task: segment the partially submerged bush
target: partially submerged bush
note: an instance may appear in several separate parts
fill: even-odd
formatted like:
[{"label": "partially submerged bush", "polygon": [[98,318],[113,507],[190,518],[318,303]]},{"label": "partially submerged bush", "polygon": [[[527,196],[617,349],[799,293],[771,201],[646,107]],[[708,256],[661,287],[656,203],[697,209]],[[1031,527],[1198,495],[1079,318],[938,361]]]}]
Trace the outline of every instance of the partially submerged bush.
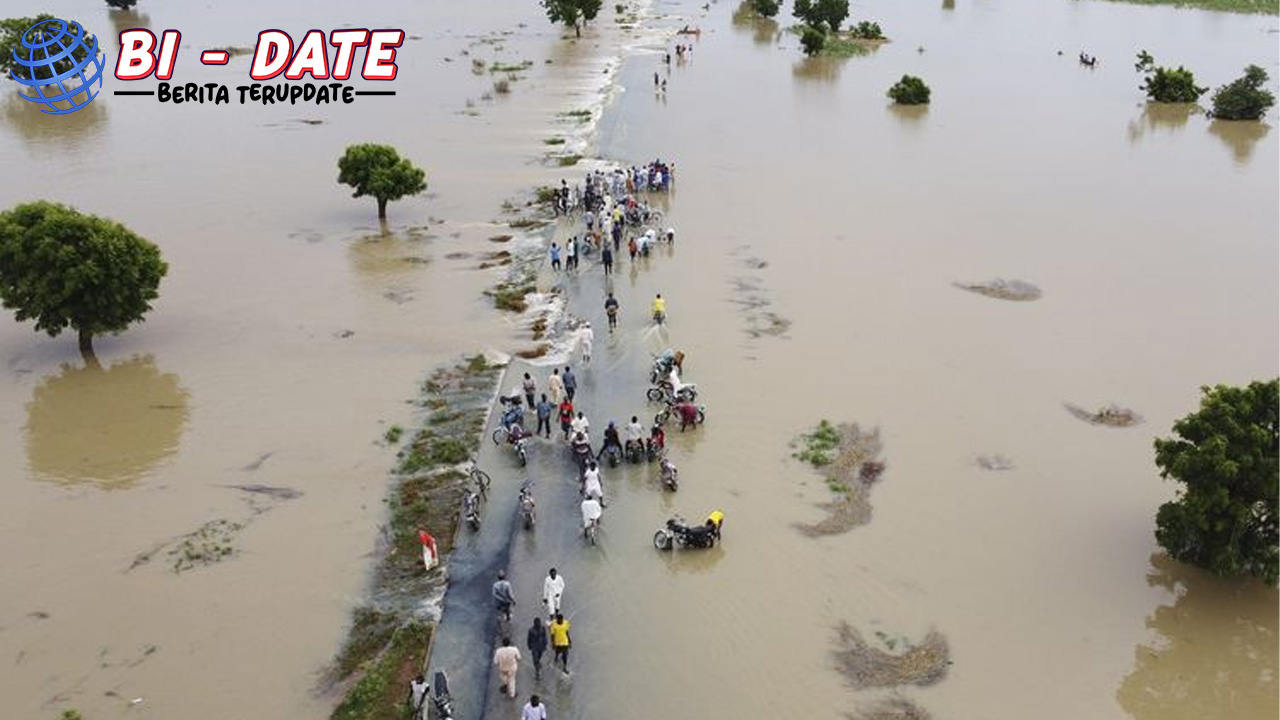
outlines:
[{"label": "partially submerged bush", "polygon": [[1269,76],[1260,66],[1250,65],[1245,68],[1244,75],[1232,82],[1217,89],[1212,96],[1212,115],[1216,118],[1228,120],[1259,120],[1275,102],[1275,96],[1263,87]]},{"label": "partially submerged bush", "polygon": [[1163,103],[1194,103],[1209,88],[1196,86],[1193,73],[1180,66],[1175,69],[1156,66],[1153,57],[1144,50],[1139,53],[1135,69],[1145,75],[1144,83],[1141,88],[1150,100]]},{"label": "partially submerged bush", "polygon": [[770,18],[776,16],[780,9],[781,4],[779,0],[748,0],[752,10],[762,17]]},{"label": "partially submerged bush", "polygon": [[826,466],[832,462],[839,447],[841,438],[840,434],[837,428],[827,420],[822,419],[812,433],[802,435],[803,448],[795,454],[796,458],[818,467]]},{"label": "partially submerged bush", "polygon": [[904,105],[921,105],[929,103],[931,91],[921,78],[905,75],[889,89],[886,94],[897,103]]},{"label": "partially submerged bush", "polygon": [[850,33],[856,38],[867,40],[882,40],[884,37],[882,30],[878,23],[867,21],[862,21],[857,24]]},{"label": "partially submerged bush", "polygon": [[816,56],[821,52],[825,44],[826,38],[825,33],[807,26],[803,30],[800,40],[802,48],[805,54],[809,56]]}]

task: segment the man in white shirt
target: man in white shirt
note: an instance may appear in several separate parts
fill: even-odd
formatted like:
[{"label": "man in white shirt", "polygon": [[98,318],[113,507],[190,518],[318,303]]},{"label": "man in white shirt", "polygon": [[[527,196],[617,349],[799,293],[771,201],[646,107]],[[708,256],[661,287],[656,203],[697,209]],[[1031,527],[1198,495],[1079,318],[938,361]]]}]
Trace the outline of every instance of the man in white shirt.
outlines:
[{"label": "man in white shirt", "polygon": [[571,422],[571,431],[576,434],[580,432],[589,439],[589,422],[582,411],[577,413],[577,417]]},{"label": "man in white shirt", "polygon": [[412,680],[409,695],[407,700],[411,713],[411,717],[415,720],[425,720],[427,715],[426,706],[426,701],[429,689],[429,686],[424,676],[420,674]]},{"label": "man in white shirt", "polygon": [[594,524],[598,524],[602,514],[602,507],[599,501],[591,496],[587,496],[581,504],[581,510],[584,530]]},{"label": "man in white shirt", "polygon": [[561,574],[560,576],[555,568],[551,568],[549,572],[548,577],[544,579],[544,604],[547,606],[548,616],[553,618],[560,610],[561,604],[561,600],[565,587],[565,580]]},{"label": "man in white shirt", "polygon": [[528,703],[527,702],[522,711],[521,720],[547,720],[548,716],[546,711],[546,707],[541,701],[539,695],[533,695]]},{"label": "man in white shirt", "polygon": [[590,461],[583,477],[583,495],[586,497],[593,497],[600,501],[603,506],[603,494],[599,467],[594,461]]},{"label": "man in white shirt", "polygon": [[644,436],[644,428],[640,425],[636,416],[633,416],[624,429],[625,448],[630,448],[633,444],[640,445]]},{"label": "man in white shirt", "polygon": [[493,663],[497,668],[499,675],[502,690],[508,693],[509,697],[514,698],[516,694],[515,687],[515,679],[519,661],[521,657],[520,651],[512,645],[509,638],[504,638],[501,646],[494,652]]}]

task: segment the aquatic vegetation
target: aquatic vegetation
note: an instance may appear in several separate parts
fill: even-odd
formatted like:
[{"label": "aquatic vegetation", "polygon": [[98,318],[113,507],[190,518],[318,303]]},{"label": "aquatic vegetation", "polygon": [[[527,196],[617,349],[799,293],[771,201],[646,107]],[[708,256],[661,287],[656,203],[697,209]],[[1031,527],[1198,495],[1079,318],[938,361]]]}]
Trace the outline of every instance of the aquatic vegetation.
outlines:
[{"label": "aquatic vegetation", "polygon": [[1268,79],[1268,75],[1264,69],[1254,64],[1245,68],[1243,77],[1217,89],[1212,96],[1212,117],[1225,120],[1259,120],[1275,102],[1275,95],[1262,87]]},{"label": "aquatic vegetation", "polygon": [[493,92],[500,95],[510,94],[510,81],[504,78],[493,81]]},{"label": "aquatic vegetation", "polygon": [[578,154],[561,155],[557,157],[557,164],[561,167],[567,167],[575,165],[581,160],[583,156]]},{"label": "aquatic vegetation", "polygon": [[1180,8],[1191,8],[1223,12],[1247,14],[1275,14],[1280,13],[1280,3],[1276,0],[1108,0],[1114,2],[1122,2],[1145,5],[1165,5]]},{"label": "aquatic vegetation", "polygon": [[1139,52],[1135,69],[1145,76],[1142,88],[1150,101],[1165,103],[1194,103],[1209,88],[1196,86],[1193,72],[1180,66],[1176,70],[1155,65],[1154,57],[1144,50]]},{"label": "aquatic vegetation", "polygon": [[903,75],[901,79],[888,89],[886,94],[898,104],[907,105],[924,105],[930,102],[931,89],[920,78],[909,75]]},{"label": "aquatic vegetation", "polygon": [[525,60],[518,63],[513,64],[493,63],[488,70],[492,73],[517,73],[528,69],[533,66],[533,61]]},{"label": "aquatic vegetation", "polygon": [[1014,301],[1031,301],[1039,299],[1042,294],[1040,288],[1030,283],[1018,280],[1006,280],[998,278],[989,281],[970,283],[952,283],[955,287],[986,296],[999,299]]},{"label": "aquatic vegetation", "polygon": [[833,500],[819,506],[828,512],[827,518],[815,523],[795,525],[803,534],[813,537],[844,533],[871,520],[870,489],[885,470],[885,464],[877,459],[882,449],[878,431],[865,432],[855,424],[833,425],[823,419],[814,431],[801,437],[802,449],[793,456],[818,468],[826,485],[836,495]]},{"label": "aquatic vegetation", "polygon": [[384,439],[387,443],[392,444],[399,442],[403,433],[403,428],[399,425],[393,425],[388,428],[384,435]]},{"label": "aquatic vegetation", "polygon": [[[944,678],[950,663],[948,642],[937,630],[931,630],[919,643],[912,643],[902,638],[895,638],[883,633],[877,633],[885,649],[874,646],[846,621],[837,626],[837,649],[834,654],[836,667],[848,685],[856,689],[896,687],[910,685],[924,687],[936,684]],[[900,643],[903,649],[895,653]]]},{"label": "aquatic vegetation", "polygon": [[389,645],[369,666],[356,684],[349,690],[331,716],[332,720],[371,720],[403,717],[404,692],[410,680],[421,671],[433,630],[429,624],[415,621],[395,630]]},{"label": "aquatic vegetation", "polygon": [[1068,403],[1064,405],[1070,413],[1080,419],[1095,425],[1100,425],[1114,427],[1127,427],[1141,423],[1141,416],[1131,410],[1123,408],[1113,404],[1102,408],[1095,412],[1090,412],[1079,407]]},{"label": "aquatic vegetation", "polygon": [[495,307],[501,310],[520,313],[528,310],[528,302],[526,297],[536,289],[532,283],[517,285],[509,283],[503,283],[485,292],[493,298]]},{"label": "aquatic vegetation", "polygon": [[175,573],[180,573],[200,567],[217,563],[232,556],[235,551],[231,543],[235,536],[245,527],[243,523],[232,522],[224,519],[218,519],[206,523],[196,530],[184,537],[168,553],[173,560],[173,569]]},{"label": "aquatic vegetation", "polygon": [[878,23],[869,21],[861,21],[850,31],[850,35],[855,38],[865,40],[883,40],[885,37],[881,28]]}]

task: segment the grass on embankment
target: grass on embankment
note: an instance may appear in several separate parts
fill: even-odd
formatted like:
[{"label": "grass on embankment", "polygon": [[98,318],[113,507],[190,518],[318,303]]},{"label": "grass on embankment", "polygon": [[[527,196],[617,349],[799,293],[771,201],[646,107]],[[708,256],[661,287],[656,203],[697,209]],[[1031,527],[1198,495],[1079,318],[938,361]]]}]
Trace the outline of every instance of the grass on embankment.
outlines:
[{"label": "grass on embankment", "polygon": [[1197,9],[1213,11],[1247,14],[1280,14],[1280,0],[1106,0],[1110,2],[1121,2],[1130,4],[1149,5],[1161,5],[1187,9]]},{"label": "grass on embankment", "polygon": [[[438,370],[424,383],[418,404],[425,410],[421,425],[399,453],[398,478],[387,500],[389,515],[371,599],[355,610],[347,640],[326,675],[325,684],[346,686],[343,697],[331,716],[332,720],[401,720],[409,681],[423,670],[434,626],[414,613],[421,599],[438,589],[444,578],[441,568],[425,573],[418,531],[424,528],[434,535],[441,558],[451,552],[467,475],[454,468],[475,454],[501,367],[489,365],[480,354],[454,367]],[[394,444],[389,432],[383,439]]]}]

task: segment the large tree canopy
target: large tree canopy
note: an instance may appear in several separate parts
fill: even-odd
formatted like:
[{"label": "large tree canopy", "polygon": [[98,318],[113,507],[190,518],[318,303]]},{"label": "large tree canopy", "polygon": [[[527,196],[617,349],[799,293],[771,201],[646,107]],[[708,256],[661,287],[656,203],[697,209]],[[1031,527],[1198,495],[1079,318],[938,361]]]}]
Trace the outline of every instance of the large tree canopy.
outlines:
[{"label": "large tree canopy", "polygon": [[[54,15],[42,14],[33,17],[25,17],[0,19],[0,75],[5,79],[12,79],[10,75],[11,71],[19,77],[30,79],[30,70],[16,62],[13,57],[16,49],[24,59],[29,59],[29,51],[19,45],[25,32],[34,25],[41,22],[54,19]],[[58,73],[66,72],[74,66],[74,62],[70,57],[55,61],[54,67]]]},{"label": "large tree canopy", "polygon": [[423,192],[427,187],[425,171],[416,167],[407,159],[401,158],[396,150],[390,146],[373,144],[350,145],[338,162],[340,172],[338,181],[356,188],[353,197],[372,196],[378,201],[378,218],[385,219],[387,202]]},{"label": "large tree canopy", "polygon": [[1244,388],[1222,386],[1202,388],[1201,409],[1177,421],[1172,428],[1176,437],[1155,440],[1156,460],[1163,478],[1172,478],[1184,485],[1176,500],[1162,505],[1158,511],[1156,536],[1160,545],[1175,559],[1199,566],[1219,575],[1253,575],[1275,585],[1280,571],[1280,534],[1277,527],[1277,504],[1280,479],[1276,445],[1280,443],[1277,416],[1280,411],[1280,382],[1255,382]]},{"label": "large tree canopy", "polygon": [[820,30],[826,27],[832,32],[839,32],[841,25],[849,14],[849,7],[848,0],[795,0],[793,7],[793,15],[810,26]]},{"label": "large tree canopy", "polygon": [[540,4],[543,6],[550,21],[554,23],[561,23],[574,29],[575,35],[580,37],[582,24],[596,18],[602,6],[602,0],[540,0]]},{"label": "large tree canopy", "polygon": [[56,337],[68,326],[79,333],[81,351],[92,355],[92,336],[120,332],[133,323],[141,321],[158,295],[158,284],[168,270],[157,247],[118,223],[79,212],[62,205],[42,201],[21,205],[0,214],[0,300],[5,308],[14,309],[17,321],[35,319],[36,328]]}]

